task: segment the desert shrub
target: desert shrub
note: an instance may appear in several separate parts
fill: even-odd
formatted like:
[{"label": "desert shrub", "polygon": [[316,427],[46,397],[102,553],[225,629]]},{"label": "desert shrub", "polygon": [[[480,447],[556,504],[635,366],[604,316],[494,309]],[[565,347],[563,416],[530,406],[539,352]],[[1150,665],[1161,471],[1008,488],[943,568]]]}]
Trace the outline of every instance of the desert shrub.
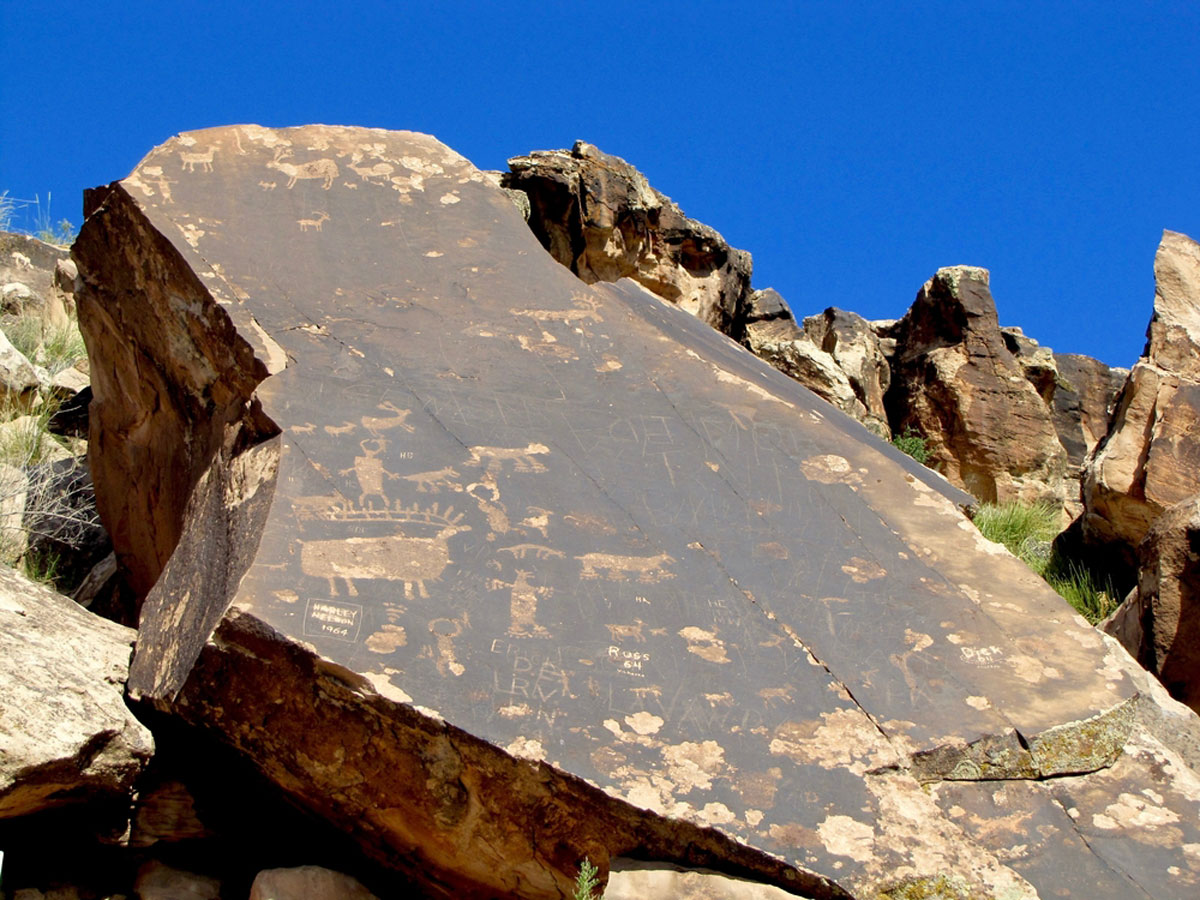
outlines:
[{"label": "desert shrub", "polygon": [[603,900],[603,896],[596,896],[594,892],[599,882],[598,876],[599,872],[598,868],[591,863],[589,858],[585,858],[582,862],[575,882],[572,900]]},{"label": "desert shrub", "polygon": [[910,426],[905,429],[904,433],[893,437],[892,444],[902,452],[908,455],[921,464],[926,464],[928,457],[928,452],[926,438]]},{"label": "desert shrub", "polygon": [[1051,504],[981,504],[973,521],[985,538],[1002,544],[1040,576],[1075,609],[1094,625],[1113,611],[1118,603],[1117,592],[1110,582],[1097,576],[1081,563],[1064,557],[1052,545],[1059,531],[1059,513]]}]

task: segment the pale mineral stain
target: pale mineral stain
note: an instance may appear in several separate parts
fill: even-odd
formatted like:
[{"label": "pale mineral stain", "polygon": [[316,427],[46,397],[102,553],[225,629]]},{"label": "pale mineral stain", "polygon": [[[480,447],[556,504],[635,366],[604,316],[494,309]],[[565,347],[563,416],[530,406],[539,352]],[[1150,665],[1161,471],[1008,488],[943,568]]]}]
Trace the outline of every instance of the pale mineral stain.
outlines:
[{"label": "pale mineral stain", "polygon": [[386,624],[366,639],[366,646],[372,653],[388,654],[407,644],[407,635],[403,626]]},{"label": "pale mineral stain", "polygon": [[393,670],[386,670],[382,672],[372,672],[364,673],[364,676],[376,691],[380,695],[395,702],[410,704],[413,698],[391,681],[391,674],[395,674]]},{"label": "pale mineral stain", "polygon": [[1179,815],[1171,809],[1147,802],[1143,797],[1127,792],[1122,792],[1115,803],[1109,805],[1102,814],[1093,814],[1093,824],[1097,829],[1114,830],[1120,828],[1151,828],[1179,822]]},{"label": "pale mineral stain", "polygon": [[724,749],[715,741],[709,740],[701,742],[687,742],[663,747],[660,752],[667,767],[666,777],[674,782],[679,792],[685,794],[695,789],[707,790],[711,788],[713,778],[719,776],[725,770]]},{"label": "pale mineral stain", "polygon": [[874,859],[875,831],[870,825],[844,815],[834,815],[828,817],[818,825],[817,832],[827,851],[834,855],[845,856],[863,864]]},{"label": "pale mineral stain", "polygon": [[984,710],[991,707],[991,702],[988,698],[981,696],[969,696],[964,700],[968,705],[978,710]]},{"label": "pale mineral stain", "polygon": [[651,735],[657,733],[663,726],[665,720],[645,710],[623,718],[626,724],[639,735]]},{"label": "pale mineral stain", "polygon": [[506,746],[507,752],[516,757],[533,761],[541,761],[545,759],[546,753],[540,741],[520,736]]}]

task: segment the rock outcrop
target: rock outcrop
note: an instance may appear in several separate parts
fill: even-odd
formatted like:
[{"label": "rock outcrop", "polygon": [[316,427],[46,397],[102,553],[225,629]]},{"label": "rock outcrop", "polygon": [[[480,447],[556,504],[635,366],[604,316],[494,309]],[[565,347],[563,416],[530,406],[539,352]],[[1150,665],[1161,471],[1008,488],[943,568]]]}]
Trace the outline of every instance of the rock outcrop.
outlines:
[{"label": "rock outcrop", "polygon": [[34,584],[10,568],[0,566],[0,741],[0,819],[30,814],[66,804],[104,801],[127,807],[137,778],[153,752],[153,739],[125,705],[123,694],[135,632],[92,615],[67,598]]},{"label": "rock outcrop", "polygon": [[1140,566],[1138,592],[1144,636],[1140,656],[1149,669],[1156,673],[1174,697],[1200,712],[1200,494],[1170,508],[1158,517],[1138,548]]},{"label": "rock outcrop", "polygon": [[637,168],[585,142],[577,141],[571,150],[537,151],[508,160],[510,169],[502,186],[529,196],[528,224],[550,255],[588,284],[630,277],[656,295],[684,309],[733,338],[742,338],[746,305],[749,298],[752,263],[750,254],[732,247],[712,228],[685,216],[671,200],[652,188]]},{"label": "rock outcrop", "polygon": [[960,266],[940,269],[922,288],[909,311],[891,330],[897,342],[891,369],[892,387],[886,398],[893,432],[899,433],[911,427],[926,438],[930,462],[950,480],[984,502],[1043,501],[1062,502],[1065,454],[1057,438],[1046,403],[1025,374],[1025,370],[1005,344],[988,286],[989,272],[979,268]]},{"label": "rock outcrop", "polygon": [[[129,178],[93,192],[74,253],[86,286],[79,303],[96,374],[90,432],[98,501],[131,584],[145,597],[129,691],[177,721],[219,736],[302,806],[353,837],[379,863],[418,877],[432,896],[563,897],[584,857],[607,872],[622,857],[726,874],[812,898],[908,896],[947,884],[978,897],[1128,897],[1131,883],[1152,897],[1189,896],[1200,882],[1200,862],[1181,848],[1200,843],[1200,781],[1142,715],[1131,659],[1096,633],[1020,562],[981,538],[959,510],[971,500],[701,323],[630,281],[585,285],[542,253],[512,202],[460,156],[424,135],[353,128],[238,126],[183,134],[153,151]],[[938,289],[978,310],[980,280],[939,275]]]},{"label": "rock outcrop", "polygon": [[1135,565],[1134,552],[1160,514],[1200,491],[1200,443],[1194,439],[1200,428],[1200,245],[1183,234],[1166,231],[1155,257],[1156,290],[1146,349],[1130,373],[1117,402],[1111,428],[1088,463],[1084,477],[1083,538],[1091,544],[1105,546],[1114,555],[1122,555],[1129,566]]},{"label": "rock outcrop", "polygon": [[1068,463],[1076,473],[1081,474],[1084,463],[1100,441],[1108,432],[1111,416],[1121,389],[1129,373],[1128,369],[1109,366],[1091,357],[1074,354],[1053,354],[1058,377],[1052,403],[1054,423],[1059,439],[1067,453]]},{"label": "rock outcrop", "polygon": [[881,349],[879,339],[869,322],[856,314],[830,306],[822,314],[805,318],[804,331],[819,348],[829,354],[846,375],[855,395],[866,412],[861,419],[868,428],[886,439],[890,437],[884,398],[890,386],[891,378],[890,366]]}]

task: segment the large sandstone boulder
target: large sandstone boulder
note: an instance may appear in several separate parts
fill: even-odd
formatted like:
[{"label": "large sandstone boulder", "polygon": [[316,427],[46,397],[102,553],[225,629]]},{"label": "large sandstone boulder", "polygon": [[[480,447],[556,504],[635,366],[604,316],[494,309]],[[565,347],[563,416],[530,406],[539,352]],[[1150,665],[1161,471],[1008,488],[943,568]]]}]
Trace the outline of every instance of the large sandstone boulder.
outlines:
[{"label": "large sandstone boulder", "polygon": [[67,598],[34,584],[12,569],[0,566],[0,731],[0,818],[25,815],[65,804],[108,800],[127,804],[137,778],[153,752],[153,739],[125,705],[123,694],[135,632],[86,612]]},{"label": "large sandstone boulder", "polygon": [[529,195],[529,226],[550,254],[588,284],[630,277],[658,296],[682,308],[738,340],[742,336],[744,312],[750,293],[752,261],[749,253],[730,247],[715,229],[687,217],[670,199],[652,188],[642,174],[630,164],[580,140],[569,150],[535,151],[509,160],[510,173],[502,180],[505,187]]},{"label": "large sandstone boulder", "polygon": [[1057,439],[1048,407],[1005,342],[999,327],[986,269],[959,266],[940,269],[922,288],[906,316],[890,329],[897,342],[891,369],[892,386],[887,397],[890,423],[897,434],[911,427],[926,438],[930,464],[983,502],[1062,501],[1065,454]]},{"label": "large sandstone boulder", "polygon": [[95,364],[92,446],[98,503],[132,583],[145,595],[130,692],[180,721],[220,736],[297,802],[354,837],[380,863],[420,878],[431,896],[561,898],[586,857],[606,876],[615,857],[712,871],[818,898],[912,896],[949,884],[976,897],[1128,897],[1131,883],[1152,897],[1191,897],[1200,879],[1200,781],[1141,714],[1128,656],[1093,630],[1017,560],[982,539],[959,510],[971,500],[689,315],[627,280],[586,285],[544,255],[511,201],[463,158],[424,135],[351,128],[238,126],[183,134],[151,152],[130,177],[91,194],[75,254],[86,284],[80,311]]},{"label": "large sandstone boulder", "polygon": [[1183,234],[1166,231],[1155,257],[1156,290],[1146,349],[1130,373],[1113,413],[1111,430],[1097,448],[1085,471],[1083,536],[1090,544],[1107,546],[1133,564],[1134,551],[1160,513],[1200,491],[1200,443],[1194,438],[1200,429],[1200,245]]}]

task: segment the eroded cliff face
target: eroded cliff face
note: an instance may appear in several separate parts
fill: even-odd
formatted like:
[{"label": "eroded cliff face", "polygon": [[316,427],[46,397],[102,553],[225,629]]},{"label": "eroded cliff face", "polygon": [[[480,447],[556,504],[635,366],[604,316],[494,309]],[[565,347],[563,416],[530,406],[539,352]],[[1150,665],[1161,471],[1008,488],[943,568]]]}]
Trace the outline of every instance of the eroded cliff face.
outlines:
[{"label": "eroded cliff face", "polygon": [[749,301],[752,261],[749,253],[731,247],[713,228],[685,216],[675,203],[651,187],[644,176],[630,164],[580,140],[569,150],[538,151],[509,160],[510,171],[502,179],[503,186],[529,196],[529,225],[549,254],[589,284],[629,277],[663,299],[682,308],[738,341],[744,336],[746,306]]},{"label": "eroded cliff face", "polygon": [[927,438],[932,462],[950,479],[984,502],[1061,502],[1066,455],[1058,439],[1046,403],[1004,341],[989,288],[987,270],[972,267],[942,268],[920,291],[912,307],[895,328],[896,347],[892,362],[889,414],[897,433],[910,425]]},{"label": "eroded cliff face", "polygon": [[[354,128],[238,126],[183,134],[151,152],[130,177],[96,194],[75,254],[88,287],[84,321],[98,377],[92,439],[100,494],[131,577],[146,593],[130,685],[133,695],[230,743],[294,799],[353,836],[376,860],[422,879],[434,896],[567,896],[579,861],[630,857],[717,869],[812,897],[865,897],[947,883],[982,897],[1127,896],[1131,880],[1152,897],[1195,888],[1200,872],[1181,847],[1200,842],[1200,789],[1142,704],[1127,655],[1094,632],[1022,564],[980,537],[959,509],[971,500],[693,317],[630,281],[587,285],[545,255],[508,197],[459,155],[424,135]],[[1171,821],[1179,840],[1145,835],[1125,794]]]}]

